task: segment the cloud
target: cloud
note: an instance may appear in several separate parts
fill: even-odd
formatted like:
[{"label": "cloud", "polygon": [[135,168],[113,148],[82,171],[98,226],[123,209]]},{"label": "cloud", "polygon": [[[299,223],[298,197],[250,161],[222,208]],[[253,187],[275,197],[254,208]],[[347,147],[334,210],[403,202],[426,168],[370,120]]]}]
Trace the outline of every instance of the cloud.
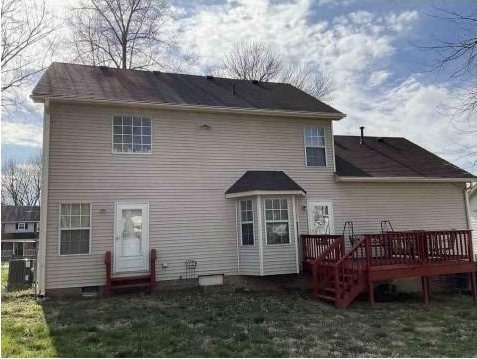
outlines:
[{"label": "cloud", "polygon": [[5,120],[2,120],[1,126],[2,132],[1,137],[3,145],[10,144],[20,145],[34,147],[42,147],[42,126],[33,123],[17,122]]},{"label": "cloud", "polygon": [[391,74],[391,72],[383,70],[378,70],[380,71],[375,71],[371,73],[367,82],[368,87],[373,87],[381,85],[381,84],[387,80],[387,79]]}]

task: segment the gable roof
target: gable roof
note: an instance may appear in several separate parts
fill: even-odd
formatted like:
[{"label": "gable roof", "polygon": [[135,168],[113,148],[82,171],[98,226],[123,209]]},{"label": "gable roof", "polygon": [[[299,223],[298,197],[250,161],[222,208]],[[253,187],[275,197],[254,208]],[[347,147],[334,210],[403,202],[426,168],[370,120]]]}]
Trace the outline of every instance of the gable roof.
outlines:
[{"label": "gable roof", "polygon": [[440,179],[477,179],[475,176],[404,138],[384,137],[364,137],[364,144],[360,144],[360,136],[334,136],[336,163],[336,175],[343,177],[378,177],[383,178],[388,177],[403,178],[407,177],[427,179],[431,178]]},{"label": "gable roof", "polygon": [[78,100],[114,101],[154,104],[167,104],[187,106],[203,106],[211,108],[228,108],[318,113],[333,115],[338,119],[344,117],[342,113],[291,85],[283,83],[265,82],[256,83],[252,81],[151,71],[127,70],[105,67],[99,67],[55,62],[51,64],[33,90],[32,97],[35,101],[42,101],[46,98],[52,98]]},{"label": "gable roof", "polygon": [[282,171],[248,171],[238,179],[225,193],[230,194],[257,191],[300,191],[306,194],[306,191]]},{"label": "gable roof", "polygon": [[1,219],[3,223],[8,222],[36,222],[40,220],[40,206],[1,206]]}]

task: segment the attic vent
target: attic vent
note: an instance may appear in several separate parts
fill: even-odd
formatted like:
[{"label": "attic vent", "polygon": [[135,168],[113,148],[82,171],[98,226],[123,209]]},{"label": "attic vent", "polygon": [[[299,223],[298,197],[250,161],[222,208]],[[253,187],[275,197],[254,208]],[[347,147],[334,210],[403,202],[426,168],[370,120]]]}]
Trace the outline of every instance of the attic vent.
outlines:
[{"label": "attic vent", "polygon": [[256,85],[260,84],[259,83],[259,81],[257,80],[252,80],[252,83]]},{"label": "attic vent", "polygon": [[211,75],[206,75],[206,79],[209,80],[213,80],[213,76]]}]

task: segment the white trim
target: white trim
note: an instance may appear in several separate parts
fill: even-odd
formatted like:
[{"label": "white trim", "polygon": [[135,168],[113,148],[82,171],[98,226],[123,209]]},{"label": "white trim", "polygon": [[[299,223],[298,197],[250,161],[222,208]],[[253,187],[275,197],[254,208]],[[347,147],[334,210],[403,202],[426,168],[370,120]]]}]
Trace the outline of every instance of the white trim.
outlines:
[{"label": "white trim", "polygon": [[225,198],[229,199],[236,198],[252,196],[264,196],[271,195],[275,196],[278,195],[278,196],[285,195],[300,195],[304,196],[306,192],[299,190],[283,190],[272,191],[260,190],[256,190],[254,191],[241,192],[235,193],[227,194],[226,193]]},{"label": "white trim", "polygon": [[282,110],[260,109],[248,108],[230,107],[216,106],[194,105],[190,105],[166,103],[155,103],[144,101],[112,100],[64,96],[52,96],[30,95],[31,99],[35,102],[43,102],[47,100],[61,102],[86,103],[93,104],[114,104],[123,106],[148,107],[169,110],[177,110],[203,112],[222,113],[231,113],[249,115],[258,115],[280,117],[294,117],[318,119],[325,119],[340,120],[346,116],[346,114],[340,113],[315,112],[303,111],[290,111]]},{"label": "white trim", "polygon": [[[252,198],[243,198],[237,200],[238,206],[238,215],[239,231],[239,235],[240,241],[239,243],[241,248],[251,248],[255,247],[256,243],[255,232],[255,216],[254,203],[254,199]],[[244,245],[243,243],[242,230],[242,224],[249,224],[251,223],[253,227],[253,244],[249,245]],[[242,220],[241,213],[241,202],[244,201],[251,201],[252,203],[252,221],[247,221],[243,222]]]},{"label": "white trim", "polygon": [[298,232],[298,219],[296,216],[296,205],[295,196],[292,196],[292,211],[294,223],[294,228],[295,244],[295,248],[296,268],[296,273],[300,273],[299,262],[298,243],[298,237],[299,239]]},{"label": "white trim", "polygon": [[329,230],[329,234],[333,235],[334,234],[335,234],[334,211],[333,204],[332,200],[314,200],[310,199],[307,203],[307,211],[308,231],[311,235],[312,234],[311,225],[312,220],[311,217],[312,212],[311,209],[313,205],[317,205],[326,206],[328,207],[328,213],[330,226]]},{"label": "white trim", "polygon": [[264,274],[263,251],[263,235],[262,204],[262,199],[260,195],[258,195],[257,198],[257,215],[258,229],[259,257],[259,272],[262,277]]},{"label": "white trim", "polygon": [[[58,219],[58,248],[57,252],[58,256],[63,257],[83,256],[87,256],[91,255],[92,251],[92,203],[91,201],[83,200],[85,201],[79,200],[66,200],[59,202]],[[61,207],[64,203],[65,205],[76,204],[89,204],[90,208],[90,213],[89,215],[90,219],[90,223],[89,227],[81,227],[61,228]],[[88,253],[65,254],[61,254],[61,230],[84,230],[89,229],[89,249]]]},{"label": "white trim", "polygon": [[443,183],[464,182],[462,183],[472,182],[476,180],[475,178],[439,178],[417,177],[363,177],[343,176],[335,175],[336,182],[390,182],[394,183],[405,182],[430,182]]},{"label": "white trim", "polygon": [[[25,231],[26,229],[26,223],[24,222],[18,222],[17,225],[17,230],[21,230]],[[20,228],[20,226],[21,224],[23,228]]]},{"label": "white trim", "polygon": [[[145,201],[119,201],[115,202],[114,225],[113,248],[113,272],[114,274],[139,272],[148,271],[149,265],[150,240],[149,235],[150,213],[149,202]],[[117,267],[118,263],[117,256],[116,240],[118,237],[118,210],[121,209],[141,209],[143,218],[142,223],[142,235],[143,247],[144,267],[135,269],[127,270],[123,270],[119,271]]]},{"label": "white trim", "polygon": [[473,230],[472,229],[472,220],[470,211],[469,194],[469,190],[468,188],[464,188],[463,192],[464,196],[464,200],[466,216],[467,224],[467,229]]},{"label": "white trim", "polygon": [[333,172],[336,173],[336,166],[335,149],[335,143],[333,129],[333,123],[331,123],[330,129],[331,133],[331,137],[332,151],[332,158],[333,168]]},{"label": "white trim", "polygon": [[[153,149],[153,118],[136,114],[127,113],[122,115],[118,114],[114,115],[111,115],[111,153],[114,155],[152,155]],[[132,118],[136,117],[145,118],[150,120],[150,127],[151,135],[150,133],[151,139],[150,148],[151,148],[150,152],[120,152],[114,151],[114,117],[120,117],[122,118],[127,116]],[[133,132],[130,136],[134,136]]]},{"label": "white trim", "polygon": [[263,209],[265,216],[264,226],[265,236],[265,244],[268,248],[268,246],[273,247],[289,247],[293,245],[292,240],[290,221],[289,201],[288,197],[271,197],[269,198],[264,198],[263,201],[264,202],[267,200],[283,200],[283,199],[287,201],[287,205],[286,208],[287,210],[289,238],[289,242],[287,243],[281,243],[269,244],[268,241],[267,223],[282,223],[287,222],[284,220],[277,220],[267,221],[266,216],[266,208],[265,204]]},{"label": "white trim", "polygon": [[[323,169],[328,167],[328,161],[327,157],[328,153],[326,143],[327,145],[326,136],[327,132],[325,127],[320,127],[312,126],[314,127],[306,126],[304,127],[303,128],[303,137],[304,153],[304,157],[305,167],[308,168],[314,168]],[[314,148],[322,148],[324,149],[324,153],[325,165],[323,166],[316,166],[308,165],[307,160],[307,156],[306,151],[307,147]],[[323,136],[324,146],[307,146],[306,143],[306,129],[323,129]]]},{"label": "white trim", "polygon": [[236,201],[235,204],[236,224],[236,228],[237,232],[236,241],[237,261],[237,272],[240,273],[240,249],[239,245],[240,235],[238,224],[239,210],[239,201]]},{"label": "white trim", "polygon": [[36,289],[36,294],[40,296],[45,295],[46,287],[46,260],[47,232],[48,194],[49,168],[50,142],[50,103],[49,99],[45,99],[44,107],[43,130],[42,166],[41,181],[40,215],[40,226],[38,246],[37,277],[37,281],[38,285]]}]

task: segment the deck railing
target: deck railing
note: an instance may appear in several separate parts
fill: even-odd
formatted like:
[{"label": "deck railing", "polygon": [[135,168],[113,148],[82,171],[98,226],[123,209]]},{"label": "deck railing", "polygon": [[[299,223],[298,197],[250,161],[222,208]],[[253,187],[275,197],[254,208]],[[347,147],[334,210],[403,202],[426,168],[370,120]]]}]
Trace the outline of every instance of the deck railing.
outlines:
[{"label": "deck railing", "polygon": [[433,262],[442,262],[467,260],[472,262],[473,256],[471,234],[471,230],[456,230],[454,231],[424,231],[392,232],[364,235],[367,251],[367,261],[370,266],[394,265],[399,264],[419,264]]},{"label": "deck railing", "polygon": [[343,236],[326,234],[321,235],[309,234],[301,235],[302,245],[302,257],[304,261],[312,259],[316,259],[322,255],[334,242],[343,238]]}]

